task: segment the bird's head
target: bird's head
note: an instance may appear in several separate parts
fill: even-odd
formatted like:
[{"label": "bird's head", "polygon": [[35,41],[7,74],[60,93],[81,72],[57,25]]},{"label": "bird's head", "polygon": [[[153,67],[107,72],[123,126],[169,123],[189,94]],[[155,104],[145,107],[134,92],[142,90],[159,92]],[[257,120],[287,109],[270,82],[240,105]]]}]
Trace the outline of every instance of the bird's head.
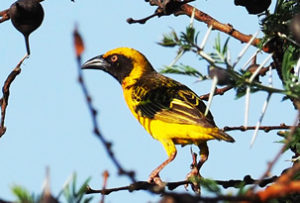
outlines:
[{"label": "bird's head", "polygon": [[102,55],[97,56],[88,60],[82,65],[82,69],[97,69],[102,70],[108,73],[117,79],[121,83],[125,78],[129,77],[132,79],[139,78],[145,73],[149,71],[154,71],[151,65],[143,54],[136,50],[131,48],[127,48],[121,47],[123,48],[117,48],[109,51]]}]

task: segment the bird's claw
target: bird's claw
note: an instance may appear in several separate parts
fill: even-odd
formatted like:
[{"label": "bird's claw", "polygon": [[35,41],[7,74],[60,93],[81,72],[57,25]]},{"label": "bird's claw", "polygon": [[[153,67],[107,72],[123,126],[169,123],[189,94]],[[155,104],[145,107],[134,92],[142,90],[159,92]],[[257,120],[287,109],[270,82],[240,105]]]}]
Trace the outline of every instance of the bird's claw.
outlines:
[{"label": "bird's claw", "polygon": [[197,165],[197,155],[195,152],[194,154],[191,148],[192,159],[193,159],[191,166],[191,171],[187,174],[186,179],[189,182],[184,186],[186,190],[189,184],[190,184],[192,189],[195,193],[200,194],[201,192],[200,184],[201,176],[199,171],[201,167],[198,163]]},{"label": "bird's claw", "polygon": [[201,176],[197,167],[196,166],[192,167],[192,168],[191,172],[187,174],[186,179],[189,182],[184,186],[186,190],[189,184],[190,184],[192,189],[195,193],[200,194],[201,192],[200,182],[202,177]]},{"label": "bird's claw", "polygon": [[164,183],[161,179],[159,175],[160,174],[156,174],[152,175],[152,173],[149,177],[148,181],[149,183],[153,183],[159,186],[163,186],[164,184]]}]

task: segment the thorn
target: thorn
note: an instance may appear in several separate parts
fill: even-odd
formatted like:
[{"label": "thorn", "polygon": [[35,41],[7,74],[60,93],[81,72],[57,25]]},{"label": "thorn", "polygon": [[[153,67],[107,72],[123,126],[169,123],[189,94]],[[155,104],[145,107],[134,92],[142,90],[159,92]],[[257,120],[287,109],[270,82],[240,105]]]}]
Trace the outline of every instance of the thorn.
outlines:
[{"label": "thorn", "polygon": [[244,123],[244,128],[247,129],[248,123],[249,108],[250,100],[250,87],[248,86],[246,90],[245,103],[245,108]]},{"label": "thorn", "polygon": [[236,61],[233,65],[233,69],[236,65],[240,60],[246,52],[252,43],[256,38],[257,34],[258,35],[260,31],[259,29],[251,38],[245,46],[241,51],[238,56]]},{"label": "thorn", "polygon": [[182,56],[184,54],[184,50],[180,50],[180,51],[175,58],[170,64],[169,67],[170,67],[174,66],[177,62]]},{"label": "thorn", "polygon": [[262,111],[259,119],[256,125],[255,130],[250,143],[250,147],[252,147],[255,141],[258,134],[258,131],[263,119],[267,108],[271,97],[271,93],[269,93],[268,96],[265,101],[263,105]]},{"label": "thorn", "polygon": [[210,36],[212,29],[212,25],[210,25],[204,37],[202,42],[199,47],[201,51],[202,49],[203,51],[205,44],[206,46],[206,44],[208,40],[209,35]]},{"label": "thorn", "polygon": [[194,6],[191,16],[190,21],[190,25],[189,25],[192,29],[194,21],[195,13],[196,8]]},{"label": "thorn", "polygon": [[208,114],[210,107],[212,103],[212,101],[216,87],[216,86],[218,82],[218,79],[215,75],[213,78],[211,89],[209,96],[208,103],[206,107],[206,109],[204,115],[206,116]]}]

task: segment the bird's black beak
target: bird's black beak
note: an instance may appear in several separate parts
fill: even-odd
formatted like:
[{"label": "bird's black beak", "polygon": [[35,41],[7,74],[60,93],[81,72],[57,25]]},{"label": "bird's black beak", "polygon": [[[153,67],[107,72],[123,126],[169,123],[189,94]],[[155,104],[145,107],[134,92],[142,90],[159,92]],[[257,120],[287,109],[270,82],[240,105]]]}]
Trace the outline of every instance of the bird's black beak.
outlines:
[{"label": "bird's black beak", "polygon": [[81,67],[83,69],[98,69],[106,71],[110,66],[110,64],[101,56],[103,55],[100,55],[90,59],[84,63]]}]

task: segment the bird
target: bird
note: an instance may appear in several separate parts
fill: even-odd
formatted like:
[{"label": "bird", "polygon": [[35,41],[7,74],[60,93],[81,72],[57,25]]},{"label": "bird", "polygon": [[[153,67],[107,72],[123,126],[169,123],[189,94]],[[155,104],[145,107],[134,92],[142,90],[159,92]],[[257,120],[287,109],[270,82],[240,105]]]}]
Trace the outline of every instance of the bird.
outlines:
[{"label": "bird", "polygon": [[111,75],[121,84],[125,100],[132,114],[152,137],[160,142],[166,151],[168,158],[152,171],[147,182],[154,183],[162,183],[159,174],[163,168],[175,159],[177,152],[175,145],[180,145],[184,146],[193,144],[198,146],[200,150],[200,159],[197,165],[198,171],[208,157],[209,153],[207,141],[215,139],[234,143],[234,139],[222,130],[217,127],[210,112],[205,116],[204,114],[206,106],[196,93],[183,84],[157,72],[145,56],[140,52],[132,48],[124,47],[120,47],[111,50],[102,55],[99,55],[88,60],[82,65],[82,69],[96,69],[104,71]]}]

